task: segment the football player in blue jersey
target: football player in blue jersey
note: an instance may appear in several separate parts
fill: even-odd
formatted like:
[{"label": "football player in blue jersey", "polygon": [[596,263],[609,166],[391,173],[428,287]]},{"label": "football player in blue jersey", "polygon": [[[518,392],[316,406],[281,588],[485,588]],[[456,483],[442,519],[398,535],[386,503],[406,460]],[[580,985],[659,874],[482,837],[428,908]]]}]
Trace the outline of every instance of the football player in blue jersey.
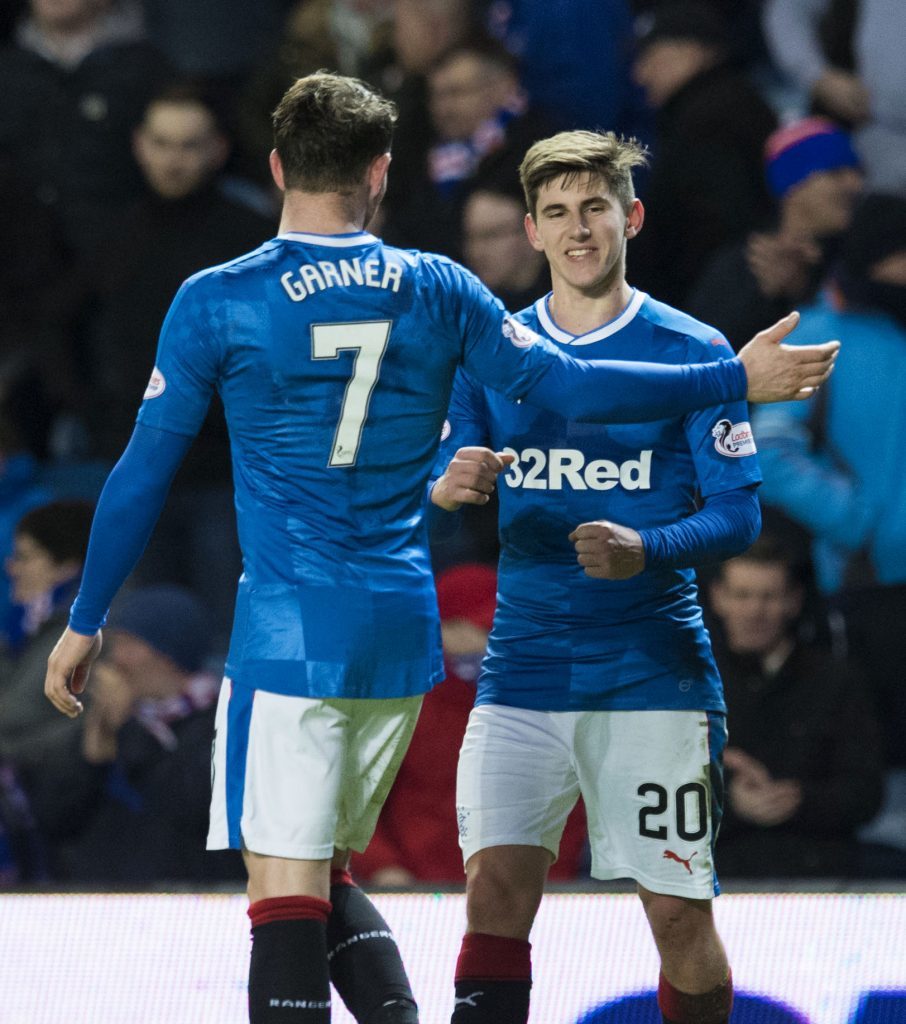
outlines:
[{"label": "football player in blue jersey", "polygon": [[[755,490],[761,479],[745,403],[737,401],[647,423],[604,425],[579,422],[567,387],[557,414],[515,403],[483,386],[465,368],[457,376],[432,502],[444,509],[485,502],[499,485],[500,556],[497,613],[460,758],[456,806],[467,877],[467,929],[456,971],[455,1024],[524,1024],[528,1016],[531,973],[529,935],[566,818],[581,792],[588,814],[593,877],[635,879],[661,960],[659,1005],[668,1024],[716,1024],[727,1021],[733,999],[730,967],[712,918],[712,898],[718,891],[712,850],[720,818],[721,756],[726,738],[722,689],[697,600],[693,565],[741,553],[760,532],[760,515]],[[575,355],[682,365],[729,358],[733,351],[719,332],[629,286],[626,279],[626,244],[641,231],[645,211],[633,192],[632,169],[645,160],[641,146],[608,133],[566,132],[534,144],[520,168],[528,209],[525,226],[532,245],[548,256],[553,291],[516,316],[518,322]]]},{"label": "football player in blue jersey", "polygon": [[389,248],[365,230],[385,191],[395,108],[357,80],[321,72],[295,82],[274,113],[273,177],[285,195],[279,235],[251,253],[193,276],[180,289],[162,328],[156,361],[129,445],[109,477],[97,509],[81,587],[65,631],[49,660],[44,692],[62,713],[76,716],[108,606],[135,563],[156,521],[168,487],[216,391],[222,399],[231,441],[238,526],[244,562],[217,721],[209,846],[241,848],[246,862],[253,934],[248,1000],[252,1024],[326,1022],[330,1014],[330,978],[360,1023],[415,1021],[415,1006],[390,930],[346,873],[347,850],[365,847],[414,727],[422,694],[443,676],[438,621],[424,517],[428,486],[457,366],[517,401],[556,409],[568,392],[576,419],[599,421],[656,420],[748,396],[782,401],[820,383],[831,370],[836,344],[786,349],[779,344],[788,326],[754,340],[739,359],[692,366],[575,360],[512,319],[472,275],[445,258]]}]

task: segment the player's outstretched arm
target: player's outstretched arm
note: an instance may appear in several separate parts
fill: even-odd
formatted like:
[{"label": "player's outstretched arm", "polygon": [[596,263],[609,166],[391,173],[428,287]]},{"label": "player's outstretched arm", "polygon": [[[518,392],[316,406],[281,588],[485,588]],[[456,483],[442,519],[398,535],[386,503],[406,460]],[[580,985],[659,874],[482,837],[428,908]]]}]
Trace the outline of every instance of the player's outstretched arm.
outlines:
[{"label": "player's outstretched arm", "polygon": [[840,345],[838,340],[816,345],[791,346],[782,344],[799,323],[799,312],[792,312],[769,328],[756,334],[739,352],[739,357],[745,367],[748,384],[746,398],[753,403],[770,403],[809,398],[830,376]]},{"label": "player's outstretched arm", "polygon": [[101,631],[89,636],[78,633],[67,627],[49,656],[44,689],[45,695],[58,710],[72,719],[82,713],[83,706],[76,696],[84,691],[92,664],[100,652],[102,645]]},{"label": "player's outstretched arm", "polygon": [[482,505],[487,503],[496,486],[497,475],[515,460],[513,455],[498,453],[483,447],[463,447],[457,450],[442,476],[436,482],[431,490],[430,498],[432,503],[446,511],[455,511],[465,504]]}]

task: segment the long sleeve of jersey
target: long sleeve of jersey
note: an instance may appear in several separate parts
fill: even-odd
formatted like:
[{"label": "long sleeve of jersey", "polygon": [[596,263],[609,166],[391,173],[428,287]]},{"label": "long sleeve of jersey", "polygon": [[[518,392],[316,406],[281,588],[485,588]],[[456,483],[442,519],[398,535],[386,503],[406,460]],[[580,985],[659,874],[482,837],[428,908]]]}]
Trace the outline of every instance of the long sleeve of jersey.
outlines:
[{"label": "long sleeve of jersey", "polygon": [[746,487],[716,494],[707,498],[702,509],[676,523],[639,531],[644,547],[646,568],[689,568],[703,563],[719,561],[738,555],[752,544],[758,535],[761,525],[760,507],[753,487]]},{"label": "long sleeve of jersey", "polygon": [[70,627],[77,633],[92,635],[104,624],[111,601],[143,552],[159,516],[174,476],[193,438],[138,423],[124,453],[112,471],[102,491],[93,521],[81,587],[70,613]]},{"label": "long sleeve of jersey", "polygon": [[576,360],[561,351],[560,358],[523,396],[526,403],[556,410],[562,409],[564,396],[569,396],[570,419],[587,422],[624,423],[646,422],[675,416],[745,398],[747,389],[746,371],[738,358],[677,366],[654,363],[613,360]]}]

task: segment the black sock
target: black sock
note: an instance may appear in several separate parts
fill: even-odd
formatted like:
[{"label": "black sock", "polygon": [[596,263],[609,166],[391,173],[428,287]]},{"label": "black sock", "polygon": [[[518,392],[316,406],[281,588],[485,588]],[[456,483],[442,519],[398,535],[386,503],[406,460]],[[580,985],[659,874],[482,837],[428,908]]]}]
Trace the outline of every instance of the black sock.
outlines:
[{"label": "black sock", "polygon": [[461,979],[456,982],[454,1008],[450,1024],[525,1024],[528,1018],[531,982],[518,980],[483,980]]},{"label": "black sock", "polygon": [[332,909],[327,925],[327,942],[330,979],[352,1015],[359,1024],[418,1024],[417,1008],[396,942],[386,922],[367,896],[352,880],[347,872],[333,871],[330,894]]},{"label": "black sock", "polygon": [[259,900],[250,906],[249,915],[252,921],[252,947],[249,977],[249,1024],[330,1024],[330,991],[327,956],[326,921],[330,906],[326,901],[305,897]]},{"label": "black sock", "polygon": [[531,985],[530,942],[480,933],[469,933],[464,937],[456,971],[454,1008],[450,1024],[527,1024],[529,1010]]}]

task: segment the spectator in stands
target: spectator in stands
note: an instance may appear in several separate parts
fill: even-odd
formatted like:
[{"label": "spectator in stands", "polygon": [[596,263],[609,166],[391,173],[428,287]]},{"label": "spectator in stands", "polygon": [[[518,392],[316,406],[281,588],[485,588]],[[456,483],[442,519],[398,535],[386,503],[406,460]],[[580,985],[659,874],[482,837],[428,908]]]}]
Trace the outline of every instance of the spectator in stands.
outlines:
[{"label": "spectator in stands", "polygon": [[234,85],[244,79],[256,59],[266,51],[279,31],[288,0],[199,0],[141,0],[149,37],[165,56],[178,75],[205,83],[207,87],[226,99]]},{"label": "spectator in stands", "polygon": [[518,167],[527,146],[550,131],[547,123],[528,103],[519,83],[517,64],[502,45],[485,37],[475,37],[451,48],[435,61],[427,75],[432,134],[427,147],[395,155],[392,185],[387,198],[386,237],[395,244],[422,248],[458,258],[461,254],[461,222],[463,205],[470,189],[480,187],[487,179],[517,181]]},{"label": "spectator in stands", "polygon": [[864,848],[856,841],[856,828],[875,814],[882,798],[882,773],[877,727],[859,673],[820,645],[805,641],[797,631],[805,591],[795,565],[780,544],[764,534],[747,552],[722,564],[710,588],[711,603],[720,625],[715,651],[724,683],[728,714],[729,745],[725,751],[726,797],[716,857],[721,876],[767,877],[844,876],[885,873],[874,869],[879,856],[889,852],[887,867],[906,871],[906,854]]},{"label": "spectator in stands", "polygon": [[825,53],[822,46],[829,22],[839,21],[841,8],[848,21],[850,6],[827,0],[768,0],[764,12],[765,36],[774,61],[819,109],[853,127],[855,143],[867,173],[867,187],[872,191],[894,193],[906,197],[906,119],[903,115],[903,98],[906,93],[906,65],[902,53],[902,41],[906,36],[906,5],[892,0],[860,0],[855,6],[854,25],[844,24],[842,33],[851,40],[853,68],[842,65],[839,55]]},{"label": "spectator in stands", "polygon": [[6,572],[12,583],[12,600],[24,611],[22,648],[15,657],[6,657],[0,664],[0,759],[13,762],[16,767],[32,770],[39,769],[45,757],[72,735],[75,723],[54,713],[42,691],[48,656],[68,619],[69,608],[77,592],[92,519],[92,505],[81,501],[56,501],[31,509],[16,524],[13,551],[6,563]]},{"label": "spectator in stands", "polygon": [[204,849],[210,795],[211,747],[219,679],[207,666],[213,636],[207,610],[194,596],[178,587],[162,586],[133,590],[113,612],[105,638],[109,651],[94,669],[92,700],[69,741],[45,759],[39,769],[21,774],[38,824],[49,844],[52,878],[67,882],[144,885],[165,881],[198,881],[243,876],[239,860],[207,854]]},{"label": "spectator in stands", "polygon": [[[154,364],[159,326],[181,282],[194,273],[257,247],[274,234],[276,223],[223,191],[221,173],[231,145],[204,93],[186,85],[173,85],[158,93],[149,104],[134,137],[134,154],[147,186],[145,194],[129,207],[98,258],[82,270],[86,303],[95,306],[88,325],[91,376],[86,385],[96,389],[97,399],[89,405],[98,418],[90,423],[96,454],[112,460],[122,451],[131,434],[138,405]],[[138,572],[142,582],[180,581],[201,596],[212,609],[224,636],[228,631],[232,613],[232,597],[241,568],[234,521],[228,436],[221,411],[213,409],[175,483],[167,510]]]},{"label": "spectator in stands", "polygon": [[[5,559],[12,554],[16,525],[24,514],[30,509],[48,502],[52,496],[40,479],[38,462],[26,444],[27,428],[17,397],[18,385],[15,371],[9,376],[0,369],[0,558]],[[22,643],[21,610],[13,602],[8,578],[4,575],[0,580],[0,651],[14,650]]]},{"label": "spectator in stands", "polygon": [[[298,0],[288,11],[282,31],[267,57],[258,62],[241,92],[238,103],[240,148],[244,169],[257,180],[270,185],[268,155],[273,147],[272,112],[289,86],[298,78],[326,67],[357,77],[379,73],[378,66],[390,61],[389,44],[390,7],[379,0]],[[433,4],[422,4],[426,15]]]},{"label": "spectator in stands", "polygon": [[507,309],[517,311],[531,304],[549,291],[551,286],[549,269],[543,254],[536,251],[529,242],[524,228],[525,202],[517,178],[509,182],[489,182],[471,192],[465,202],[463,213],[463,246],[465,263],[501,300]]},{"label": "spectator in stands", "polygon": [[751,84],[730,62],[726,25],[712,6],[692,0],[660,6],[642,22],[634,73],[656,113],[654,153],[648,185],[643,197],[646,209],[645,229],[634,243],[631,274],[637,286],[667,302],[682,307],[704,261],[720,246],[762,223],[771,208],[760,165],[765,141],[777,124],[774,114]]},{"label": "spectator in stands", "polygon": [[11,156],[38,199],[59,216],[67,243],[75,253],[93,249],[115,223],[126,204],[139,193],[142,184],[129,152],[130,134],[149,98],[168,73],[161,55],[144,39],[139,5],[131,0],[30,0],[28,16],[19,23],[13,42],[0,50],[0,149]]},{"label": "spectator in stands", "polygon": [[849,227],[863,184],[863,174],[847,133],[825,118],[809,117],[777,130],[766,141],[765,168],[768,182],[778,204],[775,226],[721,247],[707,263],[691,291],[688,303],[690,314],[719,328],[735,347],[792,308],[813,300],[837,255],[842,238]]},{"label": "spectator in stands", "polygon": [[[404,886],[420,882],[461,882],[463,875],[462,855],[458,845],[455,794],[458,750],[475,697],[476,684],[492,624],[496,600],[496,571],[490,566],[466,562],[439,575],[437,585],[446,673],[446,680],[426,695],[413,739],[379,819],[378,826],[366,853],[352,857],[352,870],[375,885]],[[580,805],[569,818],[556,862],[548,875],[553,881],[577,877],[585,841],[584,812]]]},{"label": "spectator in stands", "polygon": [[843,247],[839,269],[821,302],[803,311],[794,344],[832,335],[844,343],[832,378],[807,408],[785,403],[756,414],[753,421],[764,477],[762,498],[811,532],[818,580],[825,593],[833,595],[845,618],[853,655],[865,668],[883,726],[888,764],[906,767],[906,689],[901,671],[906,659],[906,479],[901,466],[901,442],[906,401],[906,199],[870,195],[857,211]]},{"label": "spectator in stands", "polygon": [[61,397],[72,379],[72,357],[68,349],[68,335],[62,330],[55,314],[54,299],[56,284],[70,262],[59,223],[51,211],[38,200],[10,157],[0,155],[0,238],[4,239],[0,252],[0,307],[3,311],[0,328],[0,358],[5,364],[10,358],[27,359],[43,370],[46,382]]},{"label": "spectator in stands", "polygon": [[628,0],[559,0],[505,0],[489,5],[489,30],[514,54],[523,70],[523,82],[532,101],[558,130],[583,129],[610,130],[629,135],[645,136],[651,125],[639,90],[630,77],[633,40],[632,12]]}]

